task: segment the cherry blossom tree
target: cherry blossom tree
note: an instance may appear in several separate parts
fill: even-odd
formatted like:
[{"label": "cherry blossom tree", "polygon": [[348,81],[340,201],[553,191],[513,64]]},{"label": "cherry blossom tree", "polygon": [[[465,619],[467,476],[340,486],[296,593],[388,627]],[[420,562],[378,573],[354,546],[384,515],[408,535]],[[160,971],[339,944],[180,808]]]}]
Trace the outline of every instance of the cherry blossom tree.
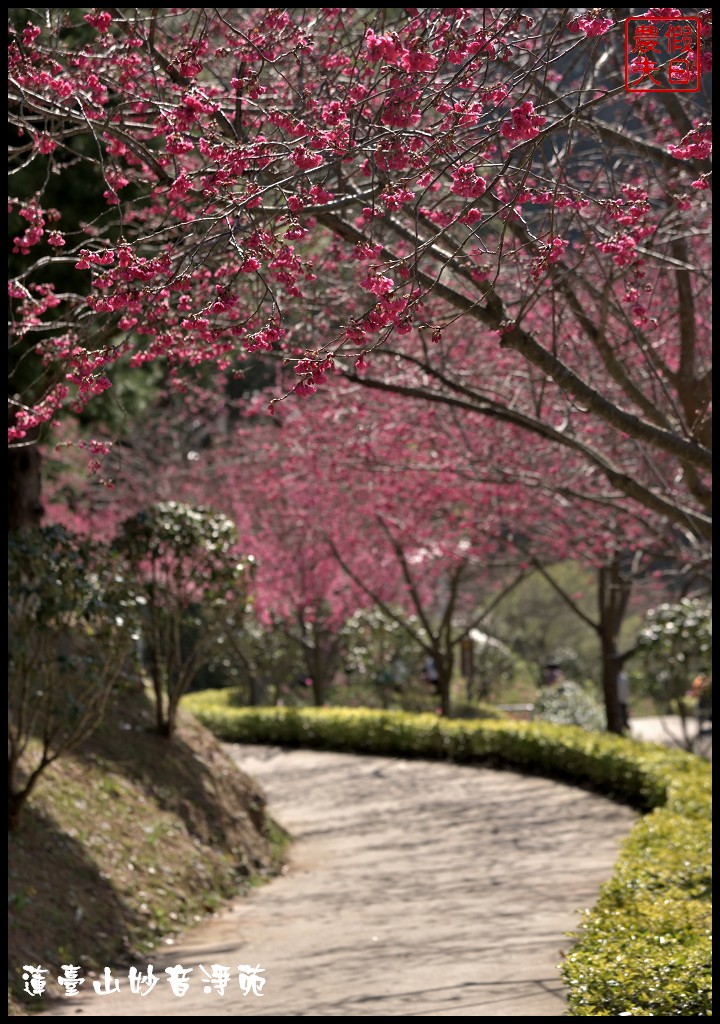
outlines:
[{"label": "cherry blossom tree", "polygon": [[[530,447],[522,431],[498,425],[482,434],[469,430],[464,414],[392,394],[367,396],[359,386],[343,387],[341,402],[317,400],[304,405],[302,412],[277,413],[282,430],[266,429],[267,441],[261,445],[242,435],[220,456],[224,476],[238,480],[232,464],[244,461],[238,452],[261,452],[254,474],[272,477],[277,494],[290,493],[293,501],[280,518],[286,523],[298,514],[314,525],[304,533],[327,536],[337,560],[361,590],[394,621],[412,622],[416,642],[436,661],[447,701],[454,652],[469,630],[490,617],[494,601],[526,571],[539,571],[598,637],[598,656],[609,728],[622,732],[622,718],[617,693],[618,675],[635,649],[620,647],[620,632],[636,587],[656,583],[659,570],[674,588],[700,586],[698,549],[689,549],[672,536],[663,517],[608,508],[602,488],[589,492],[582,458],[558,460],[556,450],[537,441]],[[555,582],[551,564],[570,559],[596,571],[598,602],[595,618]],[[253,493],[263,495],[263,485],[245,467],[238,473],[246,485],[230,484],[250,504]],[[277,508],[276,502],[260,497],[261,508]],[[578,500],[583,485],[586,499]]]},{"label": "cherry blossom tree", "polygon": [[[574,557],[600,568],[617,556],[619,523],[607,521],[607,509],[569,519],[567,497],[582,465],[556,467],[538,443],[533,474],[523,475],[519,440],[496,427],[482,435],[467,432],[464,421],[433,405],[391,395],[373,396],[352,385],[343,387],[340,402],[322,397],[301,406],[285,406],[272,421],[250,415],[229,436],[218,429],[211,445],[192,460],[193,471],[177,474],[173,487],[191,486],[196,500],[219,499],[242,528],[258,561],[258,606],[268,621],[293,621],[302,626],[297,642],[310,633],[304,610],[311,609],[313,630],[320,620],[325,645],[360,604],[370,603],[403,629],[437,666],[440,706],[448,714],[454,655],[468,632],[486,620],[499,600],[528,571],[549,562]],[[648,525],[635,520],[625,527],[627,551],[647,540]],[[608,635],[616,640],[621,614],[608,626]]]},{"label": "cherry blossom tree", "polygon": [[307,494],[301,497],[298,489],[266,462],[257,461],[258,474],[240,472],[244,486],[234,489],[233,504],[245,524],[245,534],[253,548],[257,565],[255,589],[255,612],[261,625],[282,636],[299,655],[305,671],[305,681],[316,707],[325,704],[344,657],[343,626],[355,611],[368,603],[343,573],[321,533],[315,529],[312,520],[323,513],[322,502],[309,502]]},{"label": "cherry blossom tree", "polygon": [[[590,492],[584,460],[558,457],[556,449],[516,428],[490,421],[485,432],[473,431],[464,412],[392,393],[366,392],[360,384],[339,384],[334,395],[320,395],[308,403],[282,405],[272,419],[263,415],[266,398],[259,394],[235,426],[223,395],[187,394],[153,435],[145,424],[115,452],[118,489],[96,488],[96,502],[81,501],[89,523],[110,522],[116,510],[146,499],[150,480],[156,497],[179,496],[188,502],[221,506],[239,526],[244,546],[256,558],[255,611],[268,628],[281,629],[303,655],[315,702],[322,704],[341,661],[343,623],[363,605],[378,607],[437,665],[440,708],[450,710],[450,684],[457,647],[472,628],[492,622],[492,612],[505,591],[530,570],[542,572],[577,615],[596,632],[609,728],[622,731],[616,679],[633,648],[620,649],[620,630],[635,586],[663,564],[665,570],[697,572],[699,552],[676,542],[662,516],[621,512],[608,503],[600,485]],[[599,610],[594,618],[555,582],[551,565],[572,558],[597,572]],[[68,493],[53,511],[66,525],[78,528],[76,519],[67,517]]]},{"label": "cherry blossom tree", "polygon": [[[710,538],[709,129],[706,81],[710,63],[710,10],[638,9],[648,19],[694,14],[700,19],[700,92],[627,93],[624,78],[624,24],[608,12],[533,8],[91,9],[12,10],[9,67],[12,258],[10,339],[12,359],[10,444],[25,445],[67,410],[81,409],[111,387],[118,363],[141,369],[159,361],[180,388],[185,368],[211,364],[233,374],[253,352],[283,360],[287,378],[273,398],[334,391],[339,375],[463,413],[474,431],[495,420],[586,466],[577,479],[580,497],[663,518],[694,545]],[[54,187],[82,175],[88,183],[87,217],[68,217]]]},{"label": "cherry blossom tree", "polygon": [[[106,461],[116,459],[117,485],[109,491],[80,474],[73,485],[65,476],[60,493],[47,503],[54,519],[91,532],[96,521],[112,524],[120,510],[171,494],[193,504],[212,504],[225,510],[237,524],[244,548],[253,554],[253,615],[267,628],[280,633],[301,653],[316,704],[323,704],[344,656],[344,625],[362,608],[379,607],[438,668],[438,700],[445,714],[450,711],[450,686],[456,649],[464,637],[485,618],[498,590],[510,590],[523,571],[509,579],[500,528],[505,512],[498,495],[481,494],[482,479],[470,494],[468,481],[453,471],[462,437],[440,459],[434,450],[425,461],[417,445],[424,446],[441,418],[435,408],[396,397],[390,402],[363,395],[357,386],[349,386],[339,404],[321,398],[315,403],[285,407],[277,417],[248,415],[231,431],[219,426],[211,412],[199,427],[198,410],[188,398],[158,433],[150,436],[141,429]],[[196,451],[189,435],[205,436],[208,445]],[[510,568],[525,555],[513,550]],[[233,637],[233,650],[243,637]]]}]

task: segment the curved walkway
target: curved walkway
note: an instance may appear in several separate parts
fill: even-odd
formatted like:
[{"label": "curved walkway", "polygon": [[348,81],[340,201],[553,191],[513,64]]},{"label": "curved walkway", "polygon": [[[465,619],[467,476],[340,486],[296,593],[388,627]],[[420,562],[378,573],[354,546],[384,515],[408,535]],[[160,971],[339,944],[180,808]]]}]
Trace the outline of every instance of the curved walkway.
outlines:
[{"label": "curved walkway", "polygon": [[[283,875],[136,965],[145,974],[150,962],[161,981],[146,996],[130,992],[127,971],[113,970],[121,991],[96,995],[89,978],[80,997],[61,998],[47,1016],[562,1016],[567,1008],[558,967],[583,908],[593,906],[600,884],[610,876],[621,843],[637,817],[630,809],[577,789],[539,778],[450,764],[266,747],[227,745],[228,752],[266,788],[271,814],[295,836],[288,868]],[[165,967],[192,967],[186,995],[173,995]],[[229,969],[231,982],[220,995],[222,966]]]},{"label": "curved walkway", "polygon": [[676,715],[665,715],[652,717],[630,718],[630,733],[632,737],[644,741],[653,742],[685,750],[688,736],[692,741],[693,753],[712,761],[712,723],[704,724],[701,732],[694,717],[686,722],[687,738],[683,734],[683,726],[680,717]]}]

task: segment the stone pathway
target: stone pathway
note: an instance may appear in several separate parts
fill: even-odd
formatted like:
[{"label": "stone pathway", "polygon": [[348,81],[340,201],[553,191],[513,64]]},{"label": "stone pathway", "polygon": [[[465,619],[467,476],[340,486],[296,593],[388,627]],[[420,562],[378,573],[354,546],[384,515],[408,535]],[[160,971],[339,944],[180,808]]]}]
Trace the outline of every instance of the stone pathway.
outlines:
[{"label": "stone pathway", "polygon": [[[89,979],[80,998],[63,998],[42,1016],[561,1016],[567,1008],[557,965],[571,944],[565,934],[577,926],[580,911],[594,904],[600,884],[611,875],[620,844],[637,818],[633,811],[596,795],[540,778],[450,764],[266,747],[227,745],[239,764],[265,787],[271,812],[296,838],[286,873],[136,965],[145,972],[149,962],[161,980],[146,997],[129,992],[127,972],[113,971],[122,983],[120,993],[96,995]],[[174,996],[163,969],[177,965],[193,968],[187,994]],[[232,981],[222,996],[212,987],[213,964],[229,968]],[[253,981],[245,968],[259,968],[265,986]]]}]

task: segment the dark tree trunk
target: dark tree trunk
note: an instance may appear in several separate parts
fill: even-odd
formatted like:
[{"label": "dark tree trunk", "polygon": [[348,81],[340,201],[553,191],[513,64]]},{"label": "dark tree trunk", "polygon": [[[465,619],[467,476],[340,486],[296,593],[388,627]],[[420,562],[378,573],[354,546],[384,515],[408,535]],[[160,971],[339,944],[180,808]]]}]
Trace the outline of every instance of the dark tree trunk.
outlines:
[{"label": "dark tree trunk", "polygon": [[632,581],[621,569],[620,561],[618,557],[608,566],[602,567],[599,572],[598,601],[599,605],[599,632],[602,656],[602,676],[608,731],[622,735],[626,729],[625,717],[620,703],[618,689],[618,679],[624,659],[618,650],[619,634],[632,589]]},{"label": "dark tree trunk", "polygon": [[613,644],[606,647],[603,641],[602,663],[603,685],[608,731],[621,735],[625,732],[624,715],[618,697],[618,680],[621,664],[618,653]]},{"label": "dark tree trunk", "polygon": [[338,638],[317,623],[313,623],[310,628],[310,636],[305,638],[304,647],[305,662],[312,680],[313,697],[315,706],[320,707],[324,705],[339,664],[340,646]]},{"label": "dark tree trunk", "polygon": [[453,652],[450,650],[444,653],[438,650],[434,655],[434,659],[438,677],[436,683],[437,691],[440,702],[440,712],[442,716],[449,717],[451,713],[451,688],[453,665]]},{"label": "dark tree trunk", "polygon": [[[323,651],[319,647],[315,646],[307,651],[306,661],[312,681],[313,700],[316,707],[323,707],[326,698],[328,679],[328,671]],[[317,636],[315,640],[317,643]]]},{"label": "dark tree trunk", "polygon": [[8,532],[26,528],[33,528],[39,526],[44,510],[41,498],[41,456],[36,444],[30,444],[24,447],[17,447],[8,449]]},{"label": "dark tree trunk", "polygon": [[27,799],[28,794],[24,792],[20,793],[10,793],[8,797],[8,831],[15,831],[18,827],[21,817],[22,811]]},{"label": "dark tree trunk", "polygon": [[164,698],[163,671],[156,645],[153,643],[152,650],[151,673],[153,688],[155,699],[155,708],[156,730],[159,736],[169,736],[167,729],[167,725],[164,714]]},{"label": "dark tree trunk", "polygon": [[265,689],[265,684],[256,673],[250,672],[248,677],[250,689],[250,706],[260,706],[267,703]]}]

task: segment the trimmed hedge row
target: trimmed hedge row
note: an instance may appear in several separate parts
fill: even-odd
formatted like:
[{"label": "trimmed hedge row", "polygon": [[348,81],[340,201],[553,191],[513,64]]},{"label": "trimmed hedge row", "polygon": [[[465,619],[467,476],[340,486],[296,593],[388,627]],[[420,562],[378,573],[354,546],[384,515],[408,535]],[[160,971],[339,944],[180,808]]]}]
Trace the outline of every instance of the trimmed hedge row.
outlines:
[{"label": "trimmed hedge row", "polygon": [[611,879],[602,889],[596,906],[584,914],[573,948],[559,969],[568,987],[569,1016],[711,1016],[711,771],[708,762],[685,752],[605,734],[541,722],[458,721],[423,715],[350,708],[239,708],[231,706],[232,694],[224,690],[189,694],[182,704],[222,740],[409,757],[418,757],[511,768],[592,787],[611,798],[620,799],[645,812],[625,842]]}]

